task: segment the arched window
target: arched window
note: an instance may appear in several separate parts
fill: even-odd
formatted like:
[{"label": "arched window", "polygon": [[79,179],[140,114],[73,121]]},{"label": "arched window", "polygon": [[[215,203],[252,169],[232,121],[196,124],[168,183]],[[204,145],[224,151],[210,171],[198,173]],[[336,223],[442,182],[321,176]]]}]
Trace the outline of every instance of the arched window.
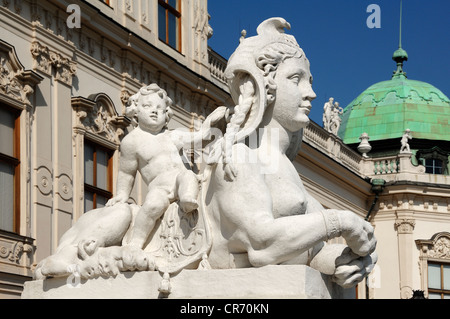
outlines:
[{"label": "arched window", "polygon": [[113,102],[106,94],[101,93],[91,95],[87,98],[79,97],[72,98],[72,106],[76,112],[77,123],[74,128],[75,151],[74,152],[77,156],[76,173],[74,177],[74,185],[80,188],[76,190],[79,194],[80,201],[76,202],[74,212],[79,216],[84,213],[93,209],[104,207],[107,201],[112,197],[113,193],[114,175],[117,170],[117,159],[117,151],[119,150],[120,140],[124,133],[127,127],[131,124],[130,120],[123,116],[119,116]]},{"label": "arched window", "polygon": [[16,233],[20,233],[21,225],[21,216],[28,213],[24,210],[26,203],[23,191],[31,186],[24,173],[30,168],[27,159],[29,155],[28,150],[20,141],[26,141],[30,135],[29,123],[33,107],[29,97],[33,95],[35,86],[43,79],[34,71],[26,70],[18,58],[14,47],[0,39],[0,230]]},{"label": "arched window", "polygon": [[416,244],[420,249],[420,264],[422,283],[422,290],[424,290],[429,299],[450,299],[450,233],[446,232],[434,234],[430,240],[416,240]]}]

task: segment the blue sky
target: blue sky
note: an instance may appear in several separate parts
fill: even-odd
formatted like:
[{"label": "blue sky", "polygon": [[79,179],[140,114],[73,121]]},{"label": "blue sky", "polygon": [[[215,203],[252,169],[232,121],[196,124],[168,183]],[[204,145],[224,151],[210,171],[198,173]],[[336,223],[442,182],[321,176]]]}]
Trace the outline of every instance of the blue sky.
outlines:
[{"label": "blue sky", "polygon": [[[256,35],[256,29],[260,22],[271,17],[284,17],[293,27],[287,32],[294,35],[310,61],[314,79],[313,88],[317,95],[310,117],[318,124],[322,124],[322,114],[323,104],[332,96],[344,108],[364,90],[374,83],[390,79],[396,67],[391,55],[398,48],[399,30],[400,0],[208,0],[208,9],[214,34],[208,44],[219,54],[228,59],[238,45],[241,29],[247,29],[247,36]],[[446,95],[450,97],[450,0],[403,0],[402,47],[408,52],[409,60],[405,62],[404,69],[409,79],[427,82],[437,87]],[[370,4],[380,5],[381,28],[368,28],[366,22],[371,13],[365,12]]]}]

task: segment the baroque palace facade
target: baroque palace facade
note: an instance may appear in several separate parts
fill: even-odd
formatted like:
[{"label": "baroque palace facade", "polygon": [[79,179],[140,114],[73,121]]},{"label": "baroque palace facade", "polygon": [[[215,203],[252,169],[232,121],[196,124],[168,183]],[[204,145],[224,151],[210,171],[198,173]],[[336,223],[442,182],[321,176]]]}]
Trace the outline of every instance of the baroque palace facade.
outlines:
[{"label": "baroque palace facade", "polygon": [[[124,111],[128,98],[146,84],[156,83],[166,90],[174,102],[174,116],[169,128],[197,129],[208,114],[220,105],[234,106],[223,75],[227,61],[208,47],[208,38],[212,35],[206,0],[132,0],[122,1],[4,0],[0,7],[0,298],[20,298],[24,282],[32,279],[32,270],[38,262],[55,252],[59,239],[84,212],[103,205],[114,194],[118,168],[120,139],[134,127]],[[450,290],[450,182],[448,163],[450,148],[448,139],[442,138],[437,143],[414,143],[415,128],[410,152],[399,153],[401,136],[382,137],[395,147],[389,150],[383,143],[375,143],[368,155],[360,153],[356,141],[345,142],[346,136],[329,132],[312,121],[304,132],[303,143],[294,163],[308,191],[326,207],[349,210],[370,221],[375,227],[379,260],[373,274],[356,288],[357,298],[411,298],[414,290],[423,290],[427,297],[446,297]],[[141,205],[146,192],[144,183],[138,177],[130,200]],[[449,99],[439,91],[437,95],[446,120],[448,137]],[[342,129],[352,130],[346,107]],[[442,167],[439,171],[430,171],[430,160],[434,168]],[[76,13],[82,13],[78,22]]]}]

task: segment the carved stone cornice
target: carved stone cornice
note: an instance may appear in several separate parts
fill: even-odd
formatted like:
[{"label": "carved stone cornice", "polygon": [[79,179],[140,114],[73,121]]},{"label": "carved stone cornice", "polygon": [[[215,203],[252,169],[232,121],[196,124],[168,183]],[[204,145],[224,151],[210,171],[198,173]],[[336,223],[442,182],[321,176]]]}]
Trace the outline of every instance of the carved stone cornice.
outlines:
[{"label": "carved stone cornice", "polygon": [[1,94],[18,102],[30,105],[29,97],[34,91],[33,87],[43,79],[33,71],[25,70],[23,66],[18,59],[17,55],[13,46],[10,45],[5,42],[0,40],[0,94]]},{"label": "carved stone cornice", "polygon": [[55,79],[70,86],[72,85],[72,77],[76,75],[77,68],[77,64],[70,59],[63,56],[59,53],[51,50],[47,47],[42,45],[37,41],[33,41],[31,47],[31,53],[33,57],[33,68],[51,76],[55,69]]}]

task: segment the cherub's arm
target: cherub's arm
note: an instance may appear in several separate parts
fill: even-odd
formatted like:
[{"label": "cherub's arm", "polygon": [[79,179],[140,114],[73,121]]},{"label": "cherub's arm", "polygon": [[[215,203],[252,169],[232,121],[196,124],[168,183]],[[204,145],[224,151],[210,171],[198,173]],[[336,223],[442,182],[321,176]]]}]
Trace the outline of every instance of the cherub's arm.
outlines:
[{"label": "cherub's arm", "polygon": [[122,142],[120,147],[121,153],[118,176],[117,181],[117,187],[116,196],[111,199],[107,202],[106,206],[112,206],[117,203],[124,203],[128,201],[131,192],[134,184],[136,174],[138,167],[138,161],[136,156],[135,149],[131,134],[124,138]]},{"label": "cherub's arm", "polygon": [[175,130],[171,131],[171,137],[178,149],[185,147],[191,147],[193,143],[195,145],[201,145],[202,141],[206,140],[211,138],[211,127],[223,118],[225,117],[226,107],[222,106],[223,107],[219,107],[206,118],[202,125],[201,130],[193,132],[189,132],[181,130]]}]

